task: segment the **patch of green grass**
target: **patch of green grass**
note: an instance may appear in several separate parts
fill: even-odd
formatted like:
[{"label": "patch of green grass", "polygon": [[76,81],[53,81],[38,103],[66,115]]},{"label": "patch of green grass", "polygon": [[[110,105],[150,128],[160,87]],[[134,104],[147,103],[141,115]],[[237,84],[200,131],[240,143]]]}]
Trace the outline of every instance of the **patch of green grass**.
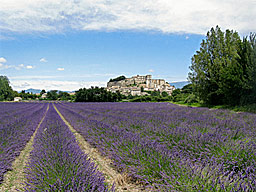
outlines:
[{"label": "patch of green grass", "polygon": [[237,112],[245,112],[256,113],[256,103],[254,104],[239,106],[220,105],[208,105],[201,103],[185,103],[182,101],[178,101],[180,102],[172,102],[170,103],[181,105],[192,107],[205,107],[213,109],[227,109]]}]

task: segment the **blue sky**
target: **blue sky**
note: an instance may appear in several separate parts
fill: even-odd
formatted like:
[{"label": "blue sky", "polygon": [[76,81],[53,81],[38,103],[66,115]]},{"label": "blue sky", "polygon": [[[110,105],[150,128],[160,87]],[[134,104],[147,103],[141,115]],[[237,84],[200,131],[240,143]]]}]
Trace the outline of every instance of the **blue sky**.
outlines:
[{"label": "blue sky", "polygon": [[152,74],[154,78],[163,78],[169,82],[186,80],[192,55],[198,50],[206,32],[213,26],[220,25],[223,30],[227,28],[236,30],[242,35],[246,35],[250,32],[256,31],[256,11],[256,1],[245,0],[242,4],[238,1],[221,1],[217,0],[211,1],[200,0],[191,2],[186,0],[176,1],[155,0],[142,1],[136,0],[132,1],[102,0],[81,0],[67,1],[63,0],[49,1],[38,0],[23,2],[15,0],[3,0],[0,10],[1,17],[0,22],[0,74],[8,76],[13,88],[18,91],[29,88],[44,89],[48,90],[55,89],[72,91],[82,87],[99,86],[106,86],[108,79],[122,75],[128,76]]}]

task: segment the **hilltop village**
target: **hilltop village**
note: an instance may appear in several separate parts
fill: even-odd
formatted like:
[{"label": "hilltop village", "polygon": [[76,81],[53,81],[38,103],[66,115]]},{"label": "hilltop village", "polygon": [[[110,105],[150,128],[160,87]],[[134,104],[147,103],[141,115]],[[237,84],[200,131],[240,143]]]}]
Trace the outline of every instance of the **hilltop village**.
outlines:
[{"label": "hilltop village", "polygon": [[128,95],[137,96],[149,95],[149,93],[147,92],[154,91],[159,91],[160,93],[165,92],[170,96],[175,88],[175,87],[170,85],[170,84],[163,79],[152,79],[152,75],[148,75],[144,76],[137,75],[130,78],[127,78],[123,76],[121,76],[115,79],[111,79],[107,84],[107,88],[106,88],[108,91],[115,92],[119,91],[120,93],[125,95],[128,96]]}]

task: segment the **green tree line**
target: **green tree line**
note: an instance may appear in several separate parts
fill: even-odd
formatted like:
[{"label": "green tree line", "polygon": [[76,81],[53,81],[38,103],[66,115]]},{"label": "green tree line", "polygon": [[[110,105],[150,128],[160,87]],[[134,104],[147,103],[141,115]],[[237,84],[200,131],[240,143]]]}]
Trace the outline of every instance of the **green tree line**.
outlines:
[{"label": "green tree line", "polygon": [[84,88],[82,88],[77,91],[76,92],[76,96],[75,101],[78,102],[114,102],[122,100],[122,94],[121,96],[120,92],[114,93],[110,92],[103,88],[96,87],[92,87],[88,89]]}]

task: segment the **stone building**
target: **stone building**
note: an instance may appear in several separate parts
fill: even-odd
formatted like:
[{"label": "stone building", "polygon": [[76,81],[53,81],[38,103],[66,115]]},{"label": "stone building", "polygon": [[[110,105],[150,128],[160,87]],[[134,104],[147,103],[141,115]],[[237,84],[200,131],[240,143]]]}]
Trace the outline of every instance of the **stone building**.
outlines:
[{"label": "stone building", "polygon": [[147,95],[147,93],[141,91],[141,90],[143,86],[144,91],[154,91],[167,92],[169,96],[170,94],[171,96],[172,92],[175,88],[168,83],[163,79],[152,79],[152,75],[148,75],[144,76],[136,75],[138,76],[133,76],[130,78],[125,78],[124,80],[109,82],[107,84],[107,88],[105,88],[109,91],[114,92],[121,91],[119,92],[125,95],[130,95],[130,94],[134,96],[137,95]]}]

